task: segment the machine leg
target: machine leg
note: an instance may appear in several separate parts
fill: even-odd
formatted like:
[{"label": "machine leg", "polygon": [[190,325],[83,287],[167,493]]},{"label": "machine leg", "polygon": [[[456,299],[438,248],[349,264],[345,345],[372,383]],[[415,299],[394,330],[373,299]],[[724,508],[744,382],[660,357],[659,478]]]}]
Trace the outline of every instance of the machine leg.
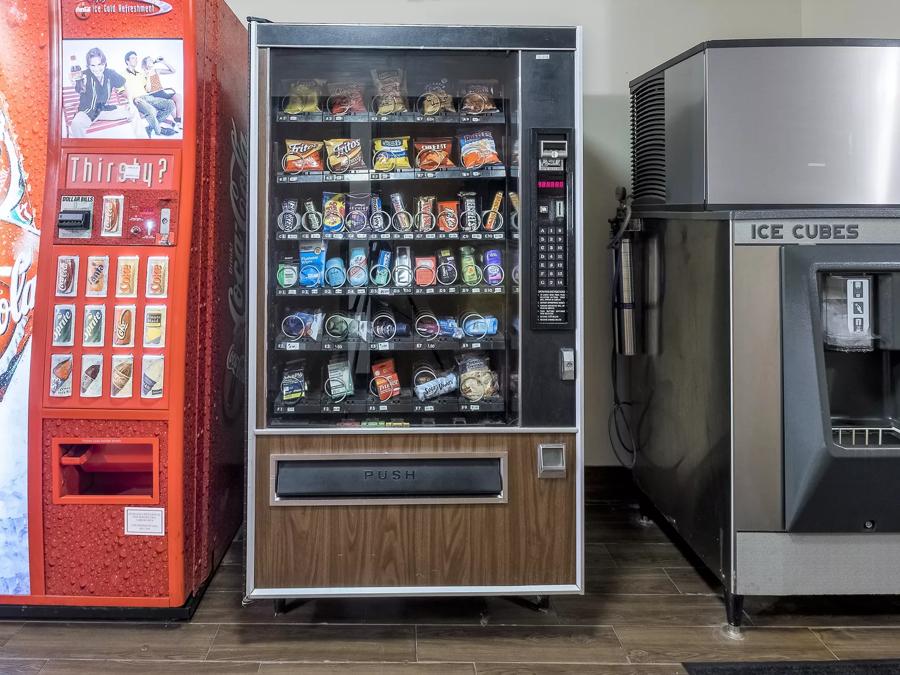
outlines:
[{"label": "machine leg", "polygon": [[550,611],[550,596],[546,595],[538,595],[533,598],[518,596],[512,596],[506,597],[509,601],[535,611],[546,613]]},{"label": "machine leg", "polygon": [[638,500],[639,514],[639,524],[642,526],[649,526],[653,524],[653,520],[652,516],[653,512],[653,508],[646,496],[641,493]]},{"label": "machine leg", "polygon": [[274,602],[274,612],[276,617],[280,614],[285,614],[292,610],[304,604],[309,600],[305,599],[276,599]]},{"label": "machine leg", "polygon": [[736,629],[740,629],[742,621],[744,596],[739,594],[735,594],[725,589],[724,597],[727,619],[729,626]]}]

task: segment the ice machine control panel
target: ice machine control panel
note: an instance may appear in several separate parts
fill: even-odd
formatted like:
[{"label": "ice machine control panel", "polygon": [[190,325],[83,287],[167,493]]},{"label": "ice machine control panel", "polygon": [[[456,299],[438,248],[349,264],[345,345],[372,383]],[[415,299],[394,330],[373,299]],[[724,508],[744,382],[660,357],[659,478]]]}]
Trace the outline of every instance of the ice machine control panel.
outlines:
[{"label": "ice machine control panel", "polygon": [[573,325],[571,306],[572,294],[573,241],[574,223],[569,215],[573,213],[572,194],[573,163],[570,159],[570,131],[538,130],[533,146],[537,151],[535,171],[535,212],[532,219],[532,281],[534,308],[531,326],[536,329],[570,329]]}]

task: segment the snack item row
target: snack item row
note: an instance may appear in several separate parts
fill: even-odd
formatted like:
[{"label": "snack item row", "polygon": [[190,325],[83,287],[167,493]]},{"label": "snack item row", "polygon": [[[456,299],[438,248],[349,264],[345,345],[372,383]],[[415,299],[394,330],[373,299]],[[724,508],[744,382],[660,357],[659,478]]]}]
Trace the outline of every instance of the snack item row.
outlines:
[{"label": "snack item row", "polygon": [[[499,393],[499,374],[491,368],[489,356],[483,352],[472,352],[457,356],[454,367],[442,369],[439,365],[425,361],[414,363],[410,390],[416,399],[424,402],[456,393],[464,399],[473,402],[496,398]],[[357,384],[354,365],[348,356],[342,355],[329,360],[322,377],[321,391],[325,398],[337,403],[356,396],[360,388]],[[384,403],[402,397],[403,391],[394,359],[389,357],[372,362],[367,374],[368,378],[364,394],[368,399]],[[308,397],[311,390],[307,363],[303,358],[285,363],[280,382],[280,394],[282,402],[286,404],[296,403]]]},{"label": "snack item row", "polygon": [[326,113],[339,116],[362,114],[369,112],[382,116],[409,112],[413,109],[426,116],[460,112],[475,115],[498,113],[497,99],[502,96],[499,81],[491,79],[466,79],[453,83],[446,77],[436,78],[423,83],[414,103],[410,99],[404,70],[399,68],[380,68],[370,70],[371,88],[364,78],[349,78],[333,81],[312,78],[296,80],[290,84],[282,109],[287,114]]},{"label": "snack item row", "polygon": [[363,153],[363,141],[359,138],[337,138],[321,140],[285,139],[285,152],[281,161],[283,171],[289,174],[327,171],[339,174],[370,169],[382,173],[415,169],[431,172],[460,167],[466,169],[476,170],[486,167],[503,165],[491,130],[483,129],[460,134],[456,136],[415,138],[408,136],[373,138],[370,154]]},{"label": "snack item row", "polygon": [[[104,347],[107,343],[107,336],[111,346],[115,348],[129,348],[135,346],[135,336],[138,317],[138,310],[134,304],[112,306],[112,327],[107,331],[107,306],[100,304],[85,304],[82,311],[80,344],[84,347]],[[75,346],[76,342],[78,313],[75,304],[56,304],[54,308],[51,343],[55,347]],[[165,346],[167,311],[167,305],[146,305],[143,310],[143,323],[142,342],[144,348],[160,348]]]},{"label": "snack item row", "polygon": [[346,260],[339,255],[328,257],[328,240],[301,244],[298,258],[286,258],[279,263],[276,272],[276,282],[279,288],[286,289],[297,287],[308,288],[325,287],[338,288],[343,286],[360,287],[371,285],[381,287],[392,285],[402,287],[464,284],[470,286],[482,285],[499,286],[504,282],[504,268],[501,248],[489,248],[479,251],[472,246],[459,246],[458,253],[448,246],[422,255],[413,253],[410,246],[392,246],[386,242],[373,242],[369,244],[350,244]]},{"label": "snack item row", "polygon": [[[117,257],[115,267],[114,287],[110,293],[110,272],[112,268],[111,257],[107,255],[88,255],[85,260],[86,269],[84,277],[84,297],[104,298],[111,294],[118,298],[138,298],[139,284],[140,257],[135,255],[122,255]],[[55,293],[56,297],[74,297],[78,296],[80,269],[80,255],[65,254],[58,256],[56,274]],[[169,256],[148,256],[147,261],[147,272],[144,287],[144,295],[148,298],[166,298],[168,294],[169,272]]]},{"label": "snack item row", "polygon": [[371,315],[340,312],[327,313],[321,308],[291,311],[281,320],[281,332],[284,338],[292,342],[301,341],[377,341],[381,342],[413,336],[428,341],[439,339],[469,339],[478,340],[496,336],[499,331],[499,320],[493,314],[484,314],[474,311],[464,311],[459,317],[435,313],[426,307],[420,309],[412,319],[400,316],[386,306],[375,311]]},{"label": "snack item row", "polygon": [[[80,371],[76,371],[76,359],[72,353],[63,354],[51,354],[51,367],[49,387],[50,396],[56,398],[69,398],[76,391],[81,398],[98,398],[106,395],[114,399],[127,399],[137,395],[145,399],[158,399],[163,397],[165,359],[164,355],[143,355],[140,361],[140,381],[135,383],[136,367],[134,354],[113,355],[109,361],[108,378],[105,373],[106,357],[101,354],[83,354],[80,359]],[[103,387],[107,381],[109,385],[108,394]]]},{"label": "snack item row", "polygon": [[457,232],[500,231],[503,226],[503,210],[504,192],[496,191],[484,211],[481,196],[475,191],[460,191],[455,198],[442,199],[432,195],[418,195],[411,201],[403,191],[389,192],[387,205],[383,201],[380,193],[356,193],[322,192],[321,208],[313,197],[305,199],[302,205],[295,199],[282,200],[282,210],[276,220],[277,228],[286,234],[299,231],[333,233],[341,232],[362,233],[372,232],[381,233],[393,230],[400,232]]}]

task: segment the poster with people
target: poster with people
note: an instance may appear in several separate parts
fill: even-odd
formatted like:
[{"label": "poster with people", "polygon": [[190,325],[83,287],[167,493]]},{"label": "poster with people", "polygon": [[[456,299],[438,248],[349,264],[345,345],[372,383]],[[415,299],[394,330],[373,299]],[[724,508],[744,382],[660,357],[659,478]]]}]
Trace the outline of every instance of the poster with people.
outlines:
[{"label": "poster with people", "polygon": [[62,41],[62,76],[63,136],[67,138],[180,139],[183,135],[183,41],[176,39],[75,39]]}]

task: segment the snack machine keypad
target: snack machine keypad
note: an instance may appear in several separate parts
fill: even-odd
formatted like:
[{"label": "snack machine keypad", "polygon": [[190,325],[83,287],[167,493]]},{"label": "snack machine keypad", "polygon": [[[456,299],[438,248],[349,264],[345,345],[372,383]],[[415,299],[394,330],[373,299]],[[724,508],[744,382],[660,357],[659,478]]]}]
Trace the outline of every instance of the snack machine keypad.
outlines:
[{"label": "snack machine keypad", "polygon": [[569,292],[569,173],[567,165],[569,143],[564,133],[539,133],[536,145],[537,150],[536,183],[535,187],[536,205],[533,236],[533,277],[535,292],[535,311],[533,315],[534,328],[557,329],[570,327]]}]

